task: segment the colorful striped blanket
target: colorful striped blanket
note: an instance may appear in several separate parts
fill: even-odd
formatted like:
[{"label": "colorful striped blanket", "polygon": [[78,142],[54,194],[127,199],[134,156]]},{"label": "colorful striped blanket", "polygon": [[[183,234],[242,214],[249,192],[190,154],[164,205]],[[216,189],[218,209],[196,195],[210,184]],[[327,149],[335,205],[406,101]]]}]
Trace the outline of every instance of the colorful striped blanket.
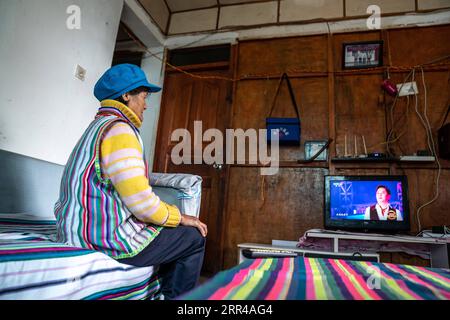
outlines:
[{"label": "colorful striped blanket", "polygon": [[58,300],[77,299],[155,299],[160,297],[160,284],[153,267],[138,268],[122,264],[102,253],[73,247],[63,244],[54,242],[56,227],[54,220],[39,220],[32,216],[13,214],[0,214],[0,300],[43,300],[54,299]]},{"label": "colorful striped blanket", "polygon": [[450,270],[444,269],[435,269],[394,264],[341,260],[308,258],[298,257],[296,258],[275,258],[246,260],[236,267],[218,274],[212,279],[180,298],[187,300],[294,300],[427,300],[450,299]]}]

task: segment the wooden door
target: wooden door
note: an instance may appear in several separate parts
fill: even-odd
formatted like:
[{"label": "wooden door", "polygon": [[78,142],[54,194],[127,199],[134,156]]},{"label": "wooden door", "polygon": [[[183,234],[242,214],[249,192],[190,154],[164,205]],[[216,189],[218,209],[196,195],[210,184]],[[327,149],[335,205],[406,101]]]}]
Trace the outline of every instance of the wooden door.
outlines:
[{"label": "wooden door", "polygon": [[[200,218],[208,227],[205,257],[202,274],[211,275],[221,270],[223,263],[222,233],[224,206],[225,180],[228,168],[224,165],[221,170],[205,163],[199,164],[194,164],[194,121],[202,121],[202,135],[207,129],[214,128],[219,129],[225,138],[225,132],[229,119],[229,111],[231,107],[230,99],[232,87],[231,82],[224,80],[195,78],[179,72],[168,72],[165,80],[155,155],[154,172],[177,173],[188,173],[198,175],[203,178]],[[192,164],[175,165],[171,160],[171,150],[178,142],[171,142],[171,133],[178,128],[188,129],[192,138]],[[221,70],[213,71],[195,72],[195,74],[204,76],[213,75],[228,76],[228,71]],[[202,142],[202,149],[209,144],[209,142]]]}]

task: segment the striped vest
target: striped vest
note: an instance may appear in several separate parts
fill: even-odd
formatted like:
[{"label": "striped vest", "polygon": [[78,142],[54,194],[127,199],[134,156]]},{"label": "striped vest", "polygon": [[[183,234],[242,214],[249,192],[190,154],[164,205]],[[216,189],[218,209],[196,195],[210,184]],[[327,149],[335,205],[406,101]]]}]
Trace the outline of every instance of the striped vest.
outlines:
[{"label": "striped vest", "polygon": [[[55,205],[55,214],[57,221],[57,241],[78,247],[99,251],[116,259],[126,258],[135,256],[151,242],[159,233],[162,227],[148,224],[137,220],[124,204],[109,179],[102,178],[100,163],[100,147],[101,139],[106,130],[114,123],[120,121],[128,123],[133,129],[142,145],[142,141],[138,131],[127,117],[117,109],[109,107],[100,108],[95,120],[90,124],[72,152],[65,167],[61,183],[59,198]],[[146,172],[148,176],[147,162],[145,160]]]}]

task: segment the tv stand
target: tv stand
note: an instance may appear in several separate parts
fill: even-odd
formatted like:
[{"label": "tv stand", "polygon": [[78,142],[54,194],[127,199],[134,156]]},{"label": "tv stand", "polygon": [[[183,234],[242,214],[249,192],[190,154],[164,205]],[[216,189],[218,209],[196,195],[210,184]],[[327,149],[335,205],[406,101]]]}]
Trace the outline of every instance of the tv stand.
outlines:
[{"label": "tv stand", "polygon": [[275,258],[299,256],[306,257],[342,259],[364,261],[380,262],[380,258],[378,254],[374,253],[336,253],[304,249],[296,247],[297,243],[296,241],[273,240],[272,244],[242,243],[238,244],[238,263],[242,263],[245,259],[264,258]]},{"label": "tv stand", "polygon": [[382,243],[394,243],[423,244],[427,245],[430,251],[430,255],[431,267],[436,268],[449,268],[449,256],[447,247],[450,243],[448,240],[444,239],[429,238],[408,236],[406,235],[388,235],[368,233],[361,233],[341,231],[314,229],[306,232],[305,235],[306,238],[319,238],[332,240],[333,253],[337,254],[337,253],[341,252],[339,245],[340,240],[358,240],[362,243],[366,241]]},{"label": "tv stand", "polygon": [[[449,253],[450,239],[441,239],[421,237],[416,237],[405,235],[390,235],[367,233],[362,233],[316,229],[306,231],[304,238],[319,239],[328,239],[332,242],[328,249],[307,247],[309,245],[298,247],[298,241],[272,240],[272,244],[242,243],[238,244],[238,263],[249,257],[246,251],[252,251],[253,258],[258,257],[290,257],[295,254],[306,257],[318,257],[340,259],[375,261],[380,262],[379,252],[392,252],[394,251],[379,250],[373,249],[374,241],[383,244],[413,244],[426,245],[432,268],[444,268],[449,269]],[[360,248],[366,247],[371,249],[366,252],[362,252],[340,248],[340,240],[357,240]],[[394,252],[405,252],[400,249]],[[365,242],[370,242],[370,244],[365,244]]]}]

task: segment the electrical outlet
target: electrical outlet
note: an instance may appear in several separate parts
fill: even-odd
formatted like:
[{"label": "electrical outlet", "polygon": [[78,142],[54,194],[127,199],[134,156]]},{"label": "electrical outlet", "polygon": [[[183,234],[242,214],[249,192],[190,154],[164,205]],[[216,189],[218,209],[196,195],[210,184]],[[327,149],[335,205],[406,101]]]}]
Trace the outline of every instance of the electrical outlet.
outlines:
[{"label": "electrical outlet", "polygon": [[408,83],[401,84],[397,84],[397,88],[399,92],[399,96],[417,95],[419,92],[418,93],[418,88],[416,82],[406,82]]},{"label": "electrical outlet", "polygon": [[75,77],[82,81],[84,81],[86,76],[86,71],[87,73],[86,69],[85,69],[79,65],[77,65],[75,73]]}]

